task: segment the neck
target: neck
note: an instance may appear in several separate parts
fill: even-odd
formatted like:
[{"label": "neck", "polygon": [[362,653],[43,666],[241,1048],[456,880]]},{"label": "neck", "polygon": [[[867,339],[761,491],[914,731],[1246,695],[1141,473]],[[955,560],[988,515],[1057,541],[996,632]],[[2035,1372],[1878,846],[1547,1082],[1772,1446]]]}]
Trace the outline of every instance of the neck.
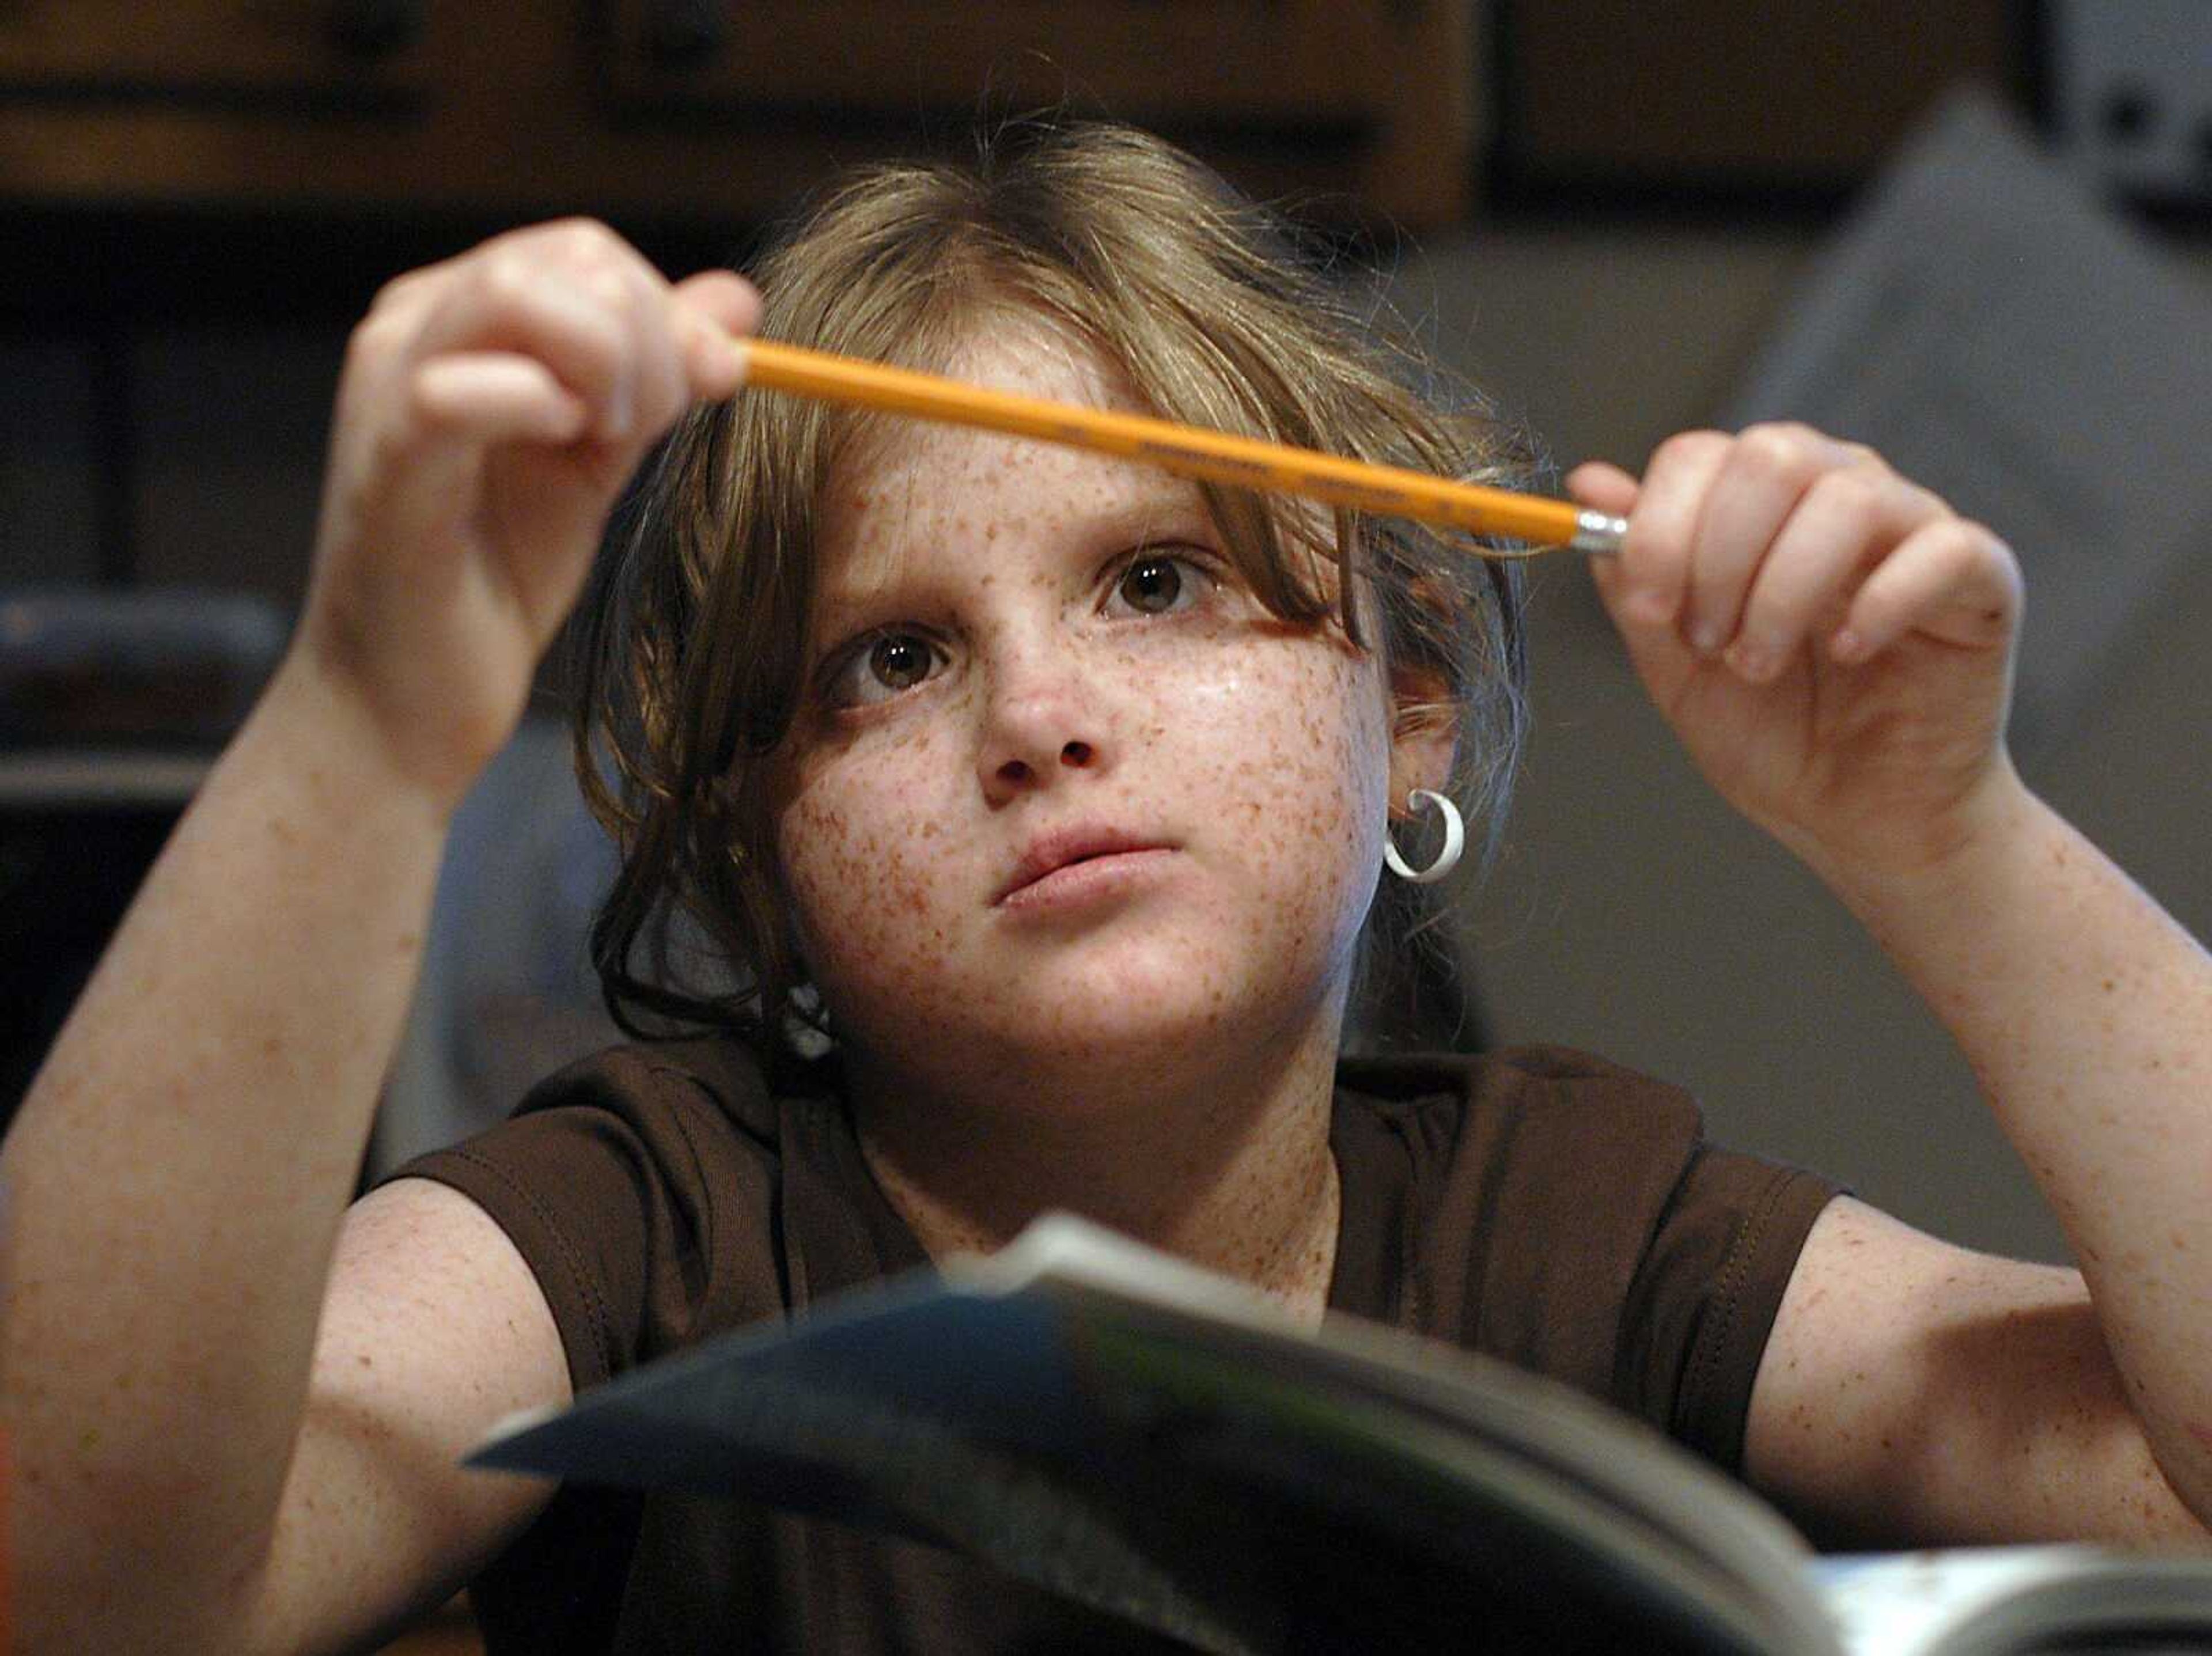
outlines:
[{"label": "neck", "polygon": [[1063,1209],[1250,1284],[1313,1321],[1325,1307],[1335,1249],[1340,1192],[1328,1141],[1338,1041],[1335,1018],[1268,1059],[1171,1074],[1156,1051],[1120,1072],[1093,1060],[1073,1067],[1033,1060],[1000,1066],[988,1099],[968,1089],[935,1089],[859,1052],[848,1053],[849,1089],[863,1151],[878,1185],[933,1259],[955,1251],[995,1252],[1041,1212]]}]

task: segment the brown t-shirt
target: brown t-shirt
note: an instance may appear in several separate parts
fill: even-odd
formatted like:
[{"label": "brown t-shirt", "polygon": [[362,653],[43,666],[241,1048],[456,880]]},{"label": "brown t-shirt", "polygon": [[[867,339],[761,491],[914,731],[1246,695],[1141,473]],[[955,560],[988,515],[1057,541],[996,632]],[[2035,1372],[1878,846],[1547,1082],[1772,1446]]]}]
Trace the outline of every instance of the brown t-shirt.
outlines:
[{"label": "brown t-shirt", "polygon": [[[1348,1060],[1340,1067],[1332,1135],[1343,1201],[1330,1307],[1522,1364],[1637,1414],[1731,1471],[1737,1465],[1754,1371],[1805,1234],[1835,1187],[1816,1177],[1705,1146],[1697,1109],[1681,1092],[1576,1052],[1534,1047],[1486,1056]],[[578,1392],[698,1340],[926,1263],[923,1250],[867,1172],[831,1062],[778,1096],[736,1046],[698,1042],[618,1048],[576,1065],[536,1089],[507,1124],[398,1170],[453,1185],[483,1207],[513,1238],[547,1295]],[[1160,1642],[937,1550],[726,1501],[566,1488],[476,1586],[473,1596],[492,1652],[744,1650],[860,1653],[1151,1650]]]}]

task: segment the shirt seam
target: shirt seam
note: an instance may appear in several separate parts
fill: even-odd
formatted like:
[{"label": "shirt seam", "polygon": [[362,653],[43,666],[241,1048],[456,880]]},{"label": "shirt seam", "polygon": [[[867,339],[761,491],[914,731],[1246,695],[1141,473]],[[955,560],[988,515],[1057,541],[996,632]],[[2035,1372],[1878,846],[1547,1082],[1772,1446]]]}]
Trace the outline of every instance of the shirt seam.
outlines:
[{"label": "shirt seam", "polygon": [[1698,1336],[1689,1380],[1677,1414],[1677,1430],[1693,1428],[1704,1413],[1711,1378],[1729,1348],[1741,1307],[1741,1294],[1767,1233],[1795,1176],[1790,1169],[1776,1169],[1731,1235],[1720,1278],[1712,1319]]},{"label": "shirt seam", "polygon": [[515,1180],[499,1164],[463,1146],[447,1151],[453,1158],[489,1177],[528,1212],[553,1247],[584,1307],[593,1336],[599,1372],[591,1380],[603,1381],[613,1374],[613,1332],[605,1301],[584,1266],[582,1253],[558,1223],[552,1212],[529,1187]]}]

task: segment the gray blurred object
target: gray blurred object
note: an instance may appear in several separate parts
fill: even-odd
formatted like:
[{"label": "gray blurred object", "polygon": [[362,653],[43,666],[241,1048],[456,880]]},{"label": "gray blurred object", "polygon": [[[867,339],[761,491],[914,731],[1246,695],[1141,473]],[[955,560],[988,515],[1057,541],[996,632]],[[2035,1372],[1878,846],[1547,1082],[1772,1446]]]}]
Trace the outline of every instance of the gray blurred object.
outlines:
[{"label": "gray blurred object", "polygon": [[424,1150],[452,1143],[502,1119],[533,1083],[574,1059],[623,1038],[605,1011],[586,953],[590,919],[617,870],[613,846],[586,811],[574,778],[567,730],[555,719],[530,719],[490,765],[456,813],[437,889],[421,976],[401,1046],[388,1077],[368,1158],[372,1177]]},{"label": "gray blurred object", "polygon": [[0,588],[0,746],[11,749],[126,747],[213,749],[235,729],[276,663],[288,628],[273,603],[248,594],[192,588]]},{"label": "gray blurred object", "polygon": [[2204,0],[2043,0],[2053,130],[2061,149],[2106,182],[2147,202],[2176,205],[2212,203],[2212,6]]},{"label": "gray blurred object", "polygon": [[2014,729],[2016,747],[2045,750],[2077,718],[2106,663],[2186,557],[2212,546],[2212,469],[2203,458],[2212,428],[2212,300],[1984,95],[1958,94],[1909,145],[1816,262],[1811,282],[1748,376],[1727,424],[1788,416],[1874,446],[1899,469],[2003,534],[2022,559],[2029,591]]}]

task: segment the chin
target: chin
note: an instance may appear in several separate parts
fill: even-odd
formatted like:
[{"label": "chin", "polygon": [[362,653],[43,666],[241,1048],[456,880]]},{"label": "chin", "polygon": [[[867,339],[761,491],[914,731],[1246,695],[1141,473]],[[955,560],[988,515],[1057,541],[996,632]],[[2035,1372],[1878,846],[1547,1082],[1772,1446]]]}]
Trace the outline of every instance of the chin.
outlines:
[{"label": "chin", "polygon": [[977,1095],[1021,1084],[1115,1091],[1194,1085],[1223,1073],[1248,1074],[1270,1053],[1302,1045],[1340,1002],[1352,955],[1348,942],[1333,953],[1301,943],[1315,932],[1248,924],[1235,948],[1223,948],[1220,928],[1169,928],[1097,936],[1037,953],[999,955],[981,972],[935,974],[919,994],[910,981],[848,985],[833,1021],[848,1031],[868,1028],[879,1061],[951,1091]]},{"label": "chin", "polygon": [[[1171,1092],[1212,1083],[1226,1073],[1248,1077],[1274,1046],[1287,1048],[1312,1026],[1285,1028],[1285,999],[1274,992],[1193,994],[1188,983],[1178,983],[1173,994],[1144,992],[1127,985],[1110,990],[1072,987],[1057,997],[1039,994],[1034,984],[1016,997],[975,1001],[979,1015],[910,1031],[903,1047],[915,1070],[936,1075],[948,1089],[975,1097],[1015,1087],[1045,1087],[1060,1096],[1103,1107],[1120,1097]],[[1311,993],[1300,998],[1319,1010],[1328,997]]]}]

